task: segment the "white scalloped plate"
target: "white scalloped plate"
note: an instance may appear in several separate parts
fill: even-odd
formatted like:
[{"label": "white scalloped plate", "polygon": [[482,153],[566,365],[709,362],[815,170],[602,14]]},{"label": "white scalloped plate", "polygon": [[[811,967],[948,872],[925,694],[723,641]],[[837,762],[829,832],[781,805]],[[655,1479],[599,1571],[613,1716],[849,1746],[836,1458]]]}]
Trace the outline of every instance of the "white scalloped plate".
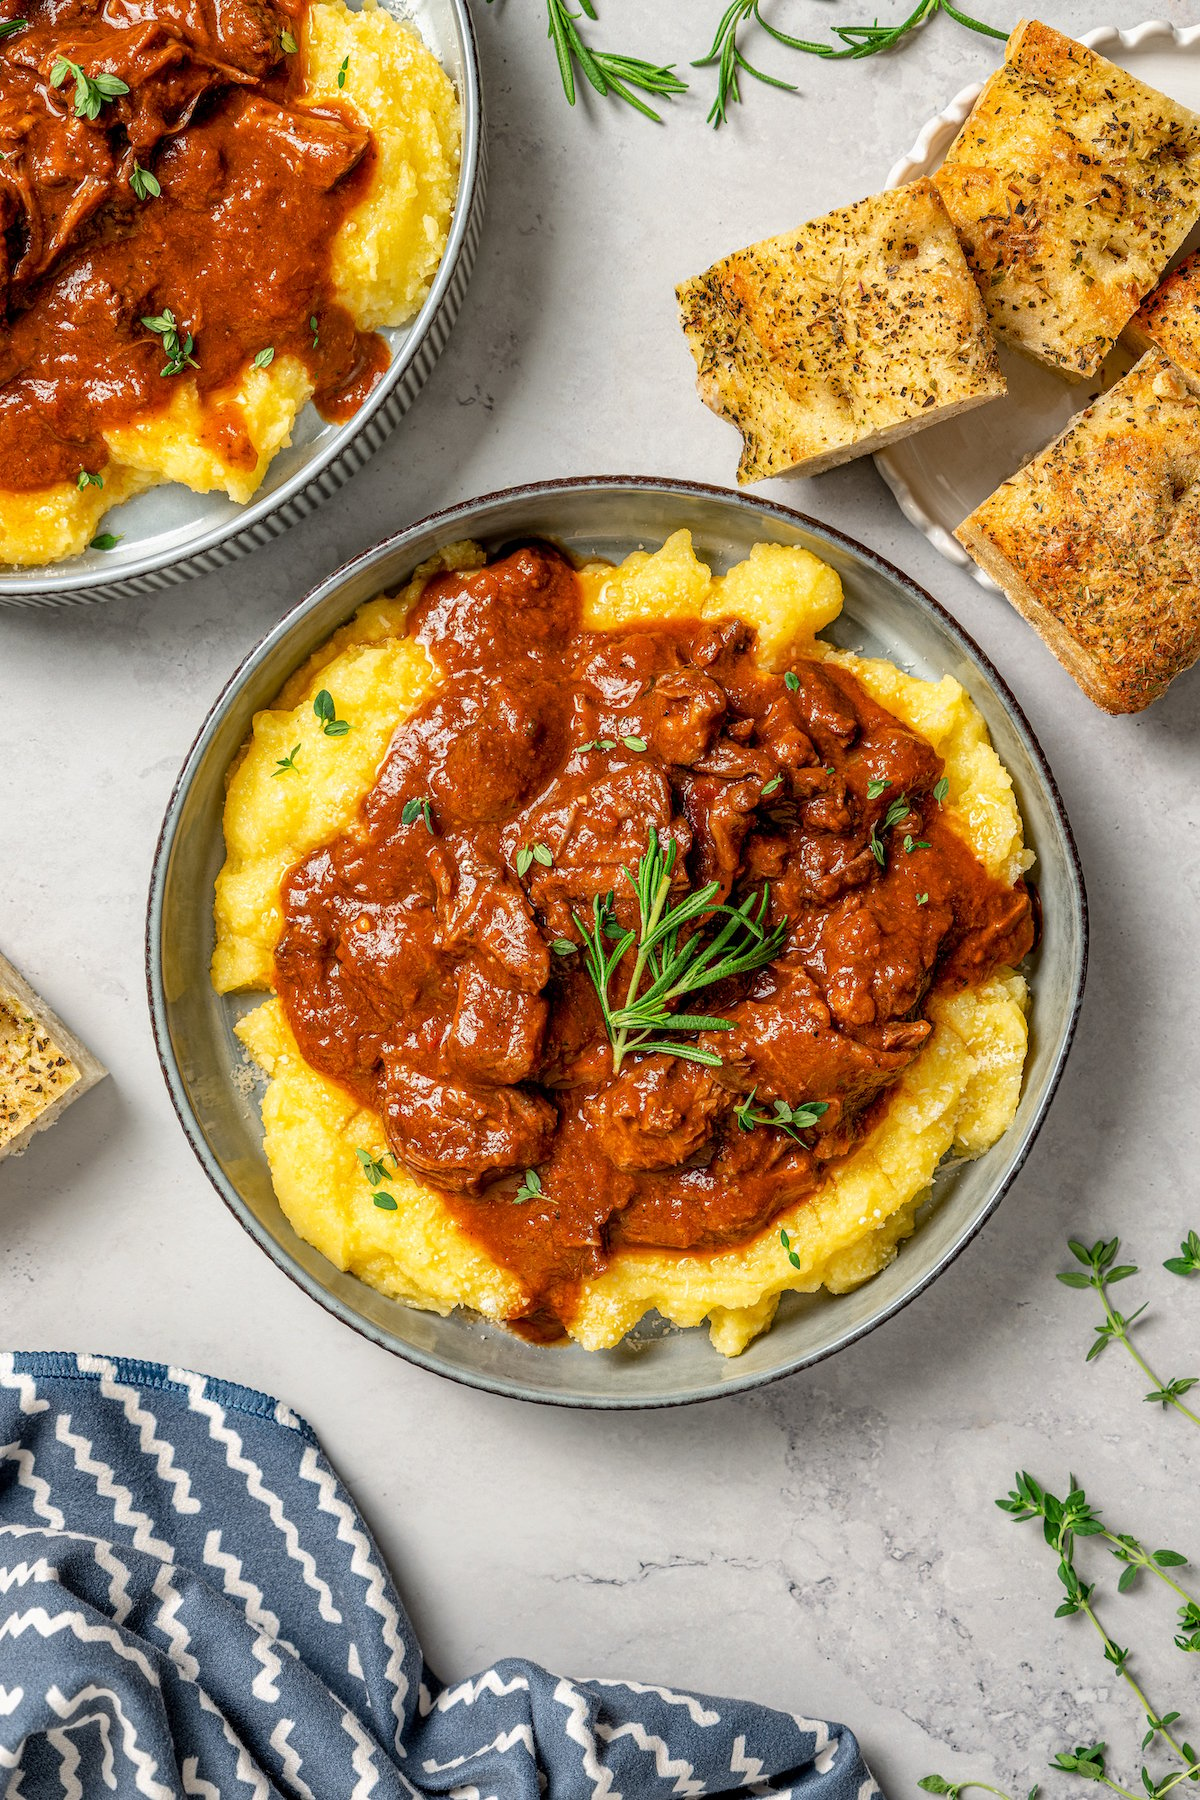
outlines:
[{"label": "white scalloped plate", "polygon": [[[1132,359],[1119,345],[1092,382],[1072,384],[1003,346],[999,355],[1009,386],[1005,398],[914,435],[875,456],[875,463],[908,520],[951,562],[969,569],[981,586],[998,591],[951,535],[956,527],[990,492],[1063,429],[1072,417],[1129,368]],[[1200,24],[1179,29],[1159,20],[1123,30],[1103,25],[1080,35],[1080,40],[1179,102],[1200,112]],[[888,188],[929,174],[939,167],[981,91],[981,83],[964,88],[945,109],[925,125],[912,149],[889,171]],[[1200,228],[1183,247],[1185,252],[1200,245]]]}]

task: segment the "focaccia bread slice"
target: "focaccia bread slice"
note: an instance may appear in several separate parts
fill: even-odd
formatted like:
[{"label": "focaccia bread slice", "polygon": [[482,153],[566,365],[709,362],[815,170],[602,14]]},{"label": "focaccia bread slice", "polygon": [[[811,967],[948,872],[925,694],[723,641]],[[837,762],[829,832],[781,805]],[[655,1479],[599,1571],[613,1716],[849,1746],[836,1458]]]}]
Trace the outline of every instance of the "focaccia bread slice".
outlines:
[{"label": "focaccia bread slice", "polygon": [[1123,339],[1139,356],[1155,346],[1190,375],[1200,380],[1200,252],[1188,257],[1162,281],[1130,321],[1123,333]]},{"label": "focaccia bread slice", "polygon": [[104,1067],[53,1014],[7,960],[0,955],[0,1158],[21,1152],[34,1134],[52,1123],[59,1113],[106,1075]]},{"label": "focaccia bread slice", "polygon": [[976,274],[995,330],[1003,339],[1072,380],[1094,375],[1113,343],[1200,217],[1200,117],[1090,50],[1043,24],[1024,20],[1008,40],[1005,64],[991,76],[935,178]]},{"label": "focaccia bread slice", "polygon": [[1180,368],[1153,349],[1046,448],[978,507],[957,530],[956,537],[1038,631],[1092,700],[1109,713],[1137,712],[1149,704],[1200,654],[1200,393]]},{"label": "focaccia bread slice", "polygon": [[985,312],[949,218],[931,181],[922,179],[826,215],[788,233],[734,253],[678,288],[682,324],[697,366],[699,394],[710,408],[736,425],[744,440],[737,478],[743,484],[791,470],[813,475],[1006,392]]}]

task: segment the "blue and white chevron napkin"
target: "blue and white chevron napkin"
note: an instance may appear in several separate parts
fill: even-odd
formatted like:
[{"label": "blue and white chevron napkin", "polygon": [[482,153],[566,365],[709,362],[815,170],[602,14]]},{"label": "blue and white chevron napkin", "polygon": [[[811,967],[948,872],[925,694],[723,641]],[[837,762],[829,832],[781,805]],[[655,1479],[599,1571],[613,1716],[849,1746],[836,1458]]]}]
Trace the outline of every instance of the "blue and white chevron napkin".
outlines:
[{"label": "blue and white chevron napkin", "polygon": [[215,1800],[408,1800],[428,1793],[470,1800],[659,1800],[669,1796],[782,1793],[813,1800],[871,1800],[879,1794],[848,1729],[758,1706],[617,1680],[572,1681],[515,1658],[450,1687],[432,1677],[372,1537],[306,1423],[283,1404],[241,1386],[162,1365],[96,1356],[0,1353],[0,1792],[9,1800],[91,1800],[98,1796]]}]

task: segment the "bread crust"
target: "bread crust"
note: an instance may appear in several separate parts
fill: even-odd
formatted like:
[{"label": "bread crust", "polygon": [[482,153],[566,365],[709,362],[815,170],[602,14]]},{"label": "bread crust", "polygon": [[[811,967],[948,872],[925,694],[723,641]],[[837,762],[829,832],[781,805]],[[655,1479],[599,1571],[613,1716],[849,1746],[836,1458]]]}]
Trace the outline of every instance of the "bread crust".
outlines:
[{"label": "bread crust", "polygon": [[976,274],[995,332],[1007,342],[1073,380],[1094,375],[1113,343],[1200,217],[1200,117],[1087,48],[1037,21],[1022,21],[1008,41],[1005,64],[991,76],[935,178]]},{"label": "bread crust", "polygon": [[742,484],[790,471],[813,475],[1006,392],[983,306],[947,213],[931,181],[923,179],[831,213],[788,233],[736,252],[678,288],[681,322],[697,366],[697,387],[707,406],[736,425],[744,440],[737,478]]},{"label": "bread crust", "polygon": [[63,1024],[7,960],[0,955],[0,1158],[21,1153],[33,1135],[49,1126],[61,1111],[106,1075],[105,1068]]},{"label": "bread crust", "polygon": [[978,564],[996,581],[1094,702],[1109,713],[1135,713],[1151,703],[1200,653],[1200,391],[1177,365],[1154,349],[969,516],[954,534]]},{"label": "bread crust", "polygon": [[1130,321],[1123,334],[1124,342],[1140,356],[1155,346],[1194,378],[1200,380],[1200,253],[1194,253],[1183,261],[1161,282]]}]

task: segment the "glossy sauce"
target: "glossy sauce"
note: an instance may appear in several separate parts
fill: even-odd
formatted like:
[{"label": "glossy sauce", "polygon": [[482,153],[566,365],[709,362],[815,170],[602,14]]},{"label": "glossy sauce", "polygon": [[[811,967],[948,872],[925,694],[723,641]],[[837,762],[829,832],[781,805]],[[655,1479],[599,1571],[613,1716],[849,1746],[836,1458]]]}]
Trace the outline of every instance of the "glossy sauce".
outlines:
[{"label": "glossy sauce", "polygon": [[[477,573],[440,575],[428,585],[408,627],[444,670],[445,682],[398,730],[355,830],[305,857],[283,882],[284,928],[276,952],[277,988],[306,1059],[381,1113],[394,1157],[443,1191],[455,1219],[529,1287],[523,1331],[550,1340],[571,1317],[578,1286],[623,1245],[700,1252],[742,1242],[819,1184],[825,1165],[849,1152],[886,1107],[891,1088],[930,1034],[923,1008],[934,988],[974,983],[1027,955],[1034,937],[1029,894],[993,880],[943,817],[934,792],[943,768],[931,746],[875,703],[853,676],[824,662],[797,660],[792,685],[757,664],[752,631],[739,620],[687,620],[607,631],[583,630],[577,577],[556,552],[532,545]],[[617,1077],[600,1009],[581,955],[553,953],[611,889],[622,925],[638,924],[636,896],[622,869],[637,867],[651,827],[678,846],[674,897],[714,880],[736,903],[769,883],[769,922],[788,921],[779,959],[757,973],[704,989],[692,1004],[735,1025],[691,1038],[723,1059],[715,1070],[662,1054],[627,1057]],[[756,1110],[821,1100],[828,1110],[800,1141],[768,1125],[742,1130],[734,1111],[754,1089]],[[520,850],[537,843],[552,855],[517,874]],[[541,1196],[514,1198],[526,1169],[539,1171]],[[886,830],[883,816],[902,794],[909,809]]]},{"label": "glossy sauce", "polygon": [[[238,408],[220,396],[238,385],[260,351],[296,355],[310,372],[324,416],[341,419],[358,406],[388,361],[382,338],[361,332],[332,296],[330,246],[347,213],[363,197],[375,158],[371,135],[349,106],[299,106],[300,56],[282,50],[284,33],[300,42],[305,6],[292,0],[40,0],[0,0],[0,18],[29,21],[0,42],[0,459],[3,487],[26,491],[101,470],[109,457],[100,433],[169,406],[180,377],[165,375],[163,343],[139,322],[169,310],[194,339],[195,378],[209,409],[205,432],[233,464],[253,468],[256,458]],[[49,76],[61,55],[94,76],[105,71],[124,81],[130,92],[102,105],[96,120],[76,117],[74,76],[55,89]],[[158,181],[161,195],[139,201],[130,185],[135,161]]]}]

